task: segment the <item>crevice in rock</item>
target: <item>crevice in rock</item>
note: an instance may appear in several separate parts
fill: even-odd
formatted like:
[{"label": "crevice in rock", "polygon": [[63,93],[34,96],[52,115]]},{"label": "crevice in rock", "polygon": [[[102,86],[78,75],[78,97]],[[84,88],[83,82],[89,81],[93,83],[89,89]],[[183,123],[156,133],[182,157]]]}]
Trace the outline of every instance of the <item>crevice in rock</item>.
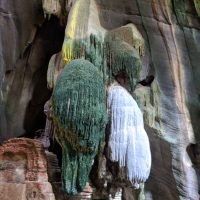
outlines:
[{"label": "crevice in rock", "polygon": [[[26,111],[24,122],[24,126],[26,133],[29,137],[33,137],[36,130],[40,129],[44,129],[46,118],[43,112],[43,108],[45,103],[51,96],[51,91],[47,89],[47,80],[46,76],[48,64],[51,56],[56,53],[60,51],[63,42],[64,36],[64,27],[60,26],[59,21],[56,17],[52,16],[50,20],[46,20],[36,35],[35,41],[31,45],[32,50],[27,61],[29,63],[29,67],[32,68],[33,74],[31,83],[33,90],[32,96],[27,106]],[[44,55],[39,57],[40,61],[40,66],[37,66],[37,63],[35,63],[35,54],[37,54],[38,48],[43,48]],[[39,46],[43,45],[43,47]]]},{"label": "crevice in rock", "polygon": [[[28,137],[33,137],[35,131],[38,129],[44,128],[45,122],[45,117],[43,113],[43,108],[44,104],[51,94],[46,85],[46,76],[48,64],[51,56],[61,50],[64,37],[65,26],[60,24],[60,20],[53,16],[48,20],[44,20],[42,17],[42,8],[40,3],[33,2],[31,3],[24,3],[23,8],[26,12],[22,15],[21,14],[22,6],[16,2],[17,6],[13,6],[13,3],[2,3],[0,6],[3,11],[5,10],[15,16],[11,22],[0,16],[2,23],[2,27],[5,26],[5,29],[1,29],[2,35],[0,42],[3,50],[0,52],[1,64],[0,96],[1,111],[0,116],[0,137],[1,142],[10,138],[25,135]],[[67,21],[67,15],[65,21]]]}]

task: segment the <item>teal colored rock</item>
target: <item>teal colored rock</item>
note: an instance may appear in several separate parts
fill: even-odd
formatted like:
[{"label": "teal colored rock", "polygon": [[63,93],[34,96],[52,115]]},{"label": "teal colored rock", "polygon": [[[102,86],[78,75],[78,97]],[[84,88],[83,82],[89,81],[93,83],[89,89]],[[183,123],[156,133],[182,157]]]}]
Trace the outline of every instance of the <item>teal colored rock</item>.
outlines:
[{"label": "teal colored rock", "polygon": [[55,136],[61,146],[63,151],[62,157],[62,177],[64,190],[69,194],[75,194],[82,191],[85,187],[94,158],[97,153],[99,145],[104,135],[104,132],[107,121],[105,90],[102,75],[94,65],[88,61],[81,59],[73,60],[70,64],[66,65],[58,79],[52,95],[53,107],[53,117],[56,128],[56,132]]},{"label": "teal colored rock", "polygon": [[135,48],[134,48],[127,43],[117,39],[113,39],[108,36],[106,38],[107,47],[106,50],[107,62],[109,78],[112,79],[117,75],[121,73],[121,72],[127,75],[128,79],[128,85],[131,87],[129,88],[132,93],[135,89],[137,82],[138,81],[140,72],[142,68],[141,60],[139,55]]}]

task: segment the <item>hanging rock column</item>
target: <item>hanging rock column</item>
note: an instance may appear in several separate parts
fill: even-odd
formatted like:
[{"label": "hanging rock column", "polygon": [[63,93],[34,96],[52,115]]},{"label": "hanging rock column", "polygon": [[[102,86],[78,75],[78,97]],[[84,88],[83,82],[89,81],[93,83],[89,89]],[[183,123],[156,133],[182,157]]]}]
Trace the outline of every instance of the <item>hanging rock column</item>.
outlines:
[{"label": "hanging rock column", "polygon": [[62,178],[64,191],[69,194],[76,194],[84,190],[93,161],[95,156],[98,152],[99,146],[103,139],[105,128],[107,121],[105,90],[102,75],[92,63],[83,59],[77,59],[65,66],[57,80],[52,97],[52,105],[53,119],[55,126],[55,136],[62,149]]}]

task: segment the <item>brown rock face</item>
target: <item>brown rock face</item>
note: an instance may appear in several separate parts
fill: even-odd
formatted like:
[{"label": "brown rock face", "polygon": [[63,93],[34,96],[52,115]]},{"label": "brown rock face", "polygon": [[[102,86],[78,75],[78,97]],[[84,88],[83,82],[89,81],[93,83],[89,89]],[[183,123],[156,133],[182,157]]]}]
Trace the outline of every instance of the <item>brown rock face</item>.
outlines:
[{"label": "brown rock face", "polygon": [[42,112],[43,106],[45,102],[49,97],[51,93],[47,90],[46,81],[46,72],[50,56],[58,51],[61,47],[64,31],[64,27],[62,28],[58,19],[53,17],[49,20],[44,20],[41,1],[10,1],[2,0],[0,3],[0,141],[13,137],[21,135],[28,132],[32,133],[36,130],[44,127],[45,117]]},{"label": "brown rock face", "polygon": [[34,200],[45,199],[54,200],[55,198],[52,189],[51,185],[48,181],[47,170],[47,164],[46,159],[43,148],[41,143],[36,140],[22,138],[18,139],[12,139],[8,140],[8,142],[3,144],[0,148],[0,199],[5,200],[10,199],[8,200],[20,199],[18,200],[29,199],[27,200],[36,199]]}]

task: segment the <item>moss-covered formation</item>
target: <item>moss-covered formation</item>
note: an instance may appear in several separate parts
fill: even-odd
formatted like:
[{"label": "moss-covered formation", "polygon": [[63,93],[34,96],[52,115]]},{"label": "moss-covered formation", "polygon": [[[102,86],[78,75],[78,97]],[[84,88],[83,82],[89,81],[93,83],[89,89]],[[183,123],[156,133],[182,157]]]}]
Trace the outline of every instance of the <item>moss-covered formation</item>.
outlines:
[{"label": "moss-covered formation", "polygon": [[111,30],[107,32],[107,35],[109,35],[109,37],[118,39],[119,40],[123,41],[127,43],[136,49],[139,55],[142,56],[144,55],[145,44],[144,39],[142,35],[138,29],[134,24],[130,23],[129,24]]},{"label": "moss-covered formation", "polygon": [[67,64],[68,63],[72,61],[74,59],[84,58],[84,59],[88,60],[94,64],[99,70],[103,72],[104,50],[103,52],[104,46],[102,36],[99,35],[98,37],[92,34],[90,36],[83,39],[73,39],[75,40],[65,38],[62,49],[62,54],[63,62]]},{"label": "moss-covered formation", "polygon": [[128,84],[130,87],[131,94],[135,89],[136,85],[139,78],[140,71],[142,66],[139,54],[138,53],[134,48],[127,43],[120,40],[111,38],[109,36],[106,38],[107,48],[106,47],[107,64],[109,73],[109,77],[111,81],[112,80],[114,76],[115,76],[122,72],[123,73],[128,77]]},{"label": "moss-covered formation", "polygon": [[[108,33],[104,40],[101,35],[97,36],[91,34],[90,37],[83,39],[75,39],[77,40],[65,39],[63,45],[62,52],[63,62],[68,63],[72,60],[82,58],[88,60],[96,66],[103,75],[104,82],[105,84],[110,83],[113,79],[113,77],[122,72],[128,76],[131,91],[134,91],[137,82],[139,78],[139,74],[142,66],[139,51],[126,42],[114,36],[112,32]],[[110,81],[106,80],[109,79]]]},{"label": "moss-covered formation", "polygon": [[102,76],[96,67],[88,61],[81,59],[73,60],[70,64],[66,65],[58,79],[52,95],[53,107],[53,116],[56,129],[56,138],[62,147],[63,151],[62,168],[62,174],[64,190],[69,194],[74,194],[83,190],[85,186],[91,167],[94,157],[97,153],[100,141],[102,140],[104,134],[105,126],[107,122],[105,91]]}]

